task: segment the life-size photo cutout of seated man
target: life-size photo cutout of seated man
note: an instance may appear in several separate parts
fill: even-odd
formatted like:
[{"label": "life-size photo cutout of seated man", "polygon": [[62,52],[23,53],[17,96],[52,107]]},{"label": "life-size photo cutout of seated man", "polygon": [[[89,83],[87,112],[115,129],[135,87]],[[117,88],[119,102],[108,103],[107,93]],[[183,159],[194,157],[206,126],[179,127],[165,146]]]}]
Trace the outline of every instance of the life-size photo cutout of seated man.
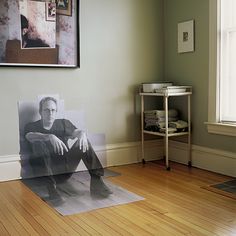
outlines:
[{"label": "life-size photo cutout of seated man", "polygon": [[[57,184],[58,184],[69,179],[76,170],[81,160],[83,161],[91,177],[90,184],[90,193],[103,196],[103,197],[107,197],[113,192],[104,184],[102,177],[104,174],[104,169],[88,139],[85,132],[78,129],[69,119],[57,119],[56,116],[58,109],[58,101],[53,97],[48,96],[41,99],[39,106],[39,111],[40,119],[26,124],[24,128],[23,134],[26,142],[31,154],[29,158],[29,163],[36,177],[38,175],[37,171],[40,169],[44,171],[44,175],[48,176],[47,189],[48,189],[49,197],[54,198],[60,198],[57,189]],[[76,139],[73,145],[69,148],[68,141],[70,139]]]}]

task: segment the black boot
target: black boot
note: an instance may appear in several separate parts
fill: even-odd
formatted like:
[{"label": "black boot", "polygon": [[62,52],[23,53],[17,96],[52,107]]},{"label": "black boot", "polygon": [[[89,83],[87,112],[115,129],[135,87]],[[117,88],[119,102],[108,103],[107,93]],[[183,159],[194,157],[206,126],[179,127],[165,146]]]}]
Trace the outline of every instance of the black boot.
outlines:
[{"label": "black boot", "polygon": [[111,194],[113,193],[106,185],[103,181],[101,177],[100,176],[92,175],[91,174],[90,188],[90,192],[92,196],[96,196],[107,197]]},{"label": "black boot", "polygon": [[49,195],[49,201],[53,203],[53,205],[58,206],[63,204],[64,202],[65,204],[65,200],[60,196],[59,192],[58,192],[55,184],[50,184],[52,185],[48,185],[47,187]]}]

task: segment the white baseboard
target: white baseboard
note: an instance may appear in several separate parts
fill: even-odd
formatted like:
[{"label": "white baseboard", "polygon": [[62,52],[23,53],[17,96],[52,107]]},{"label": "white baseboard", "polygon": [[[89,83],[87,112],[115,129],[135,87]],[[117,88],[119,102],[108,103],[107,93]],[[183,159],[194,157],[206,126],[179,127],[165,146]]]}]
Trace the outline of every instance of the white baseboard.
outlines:
[{"label": "white baseboard", "polygon": [[[236,153],[229,152],[221,150],[213,149],[196,145],[192,145],[192,166],[207,170],[214,172],[219,173],[230,176],[236,177]],[[170,141],[169,146],[169,159],[173,161],[181,163],[186,164],[188,163],[187,148],[187,144],[185,143],[178,142],[174,141]]]},{"label": "white baseboard", "polygon": [[[109,144],[103,147],[94,147],[94,151],[95,150],[101,162],[104,167],[123,165],[128,164],[137,163],[141,161],[141,142],[130,142],[128,143]],[[19,155],[13,155],[9,156],[0,156],[0,182],[5,181],[13,180],[21,178],[21,164]],[[163,156],[163,143],[161,139],[157,141],[145,141],[145,158],[147,161],[161,159]],[[86,170],[86,168],[81,160],[79,167],[78,165],[77,171]]]},{"label": "white baseboard", "polygon": [[0,182],[5,181],[13,180],[15,179],[19,179],[20,177],[21,170],[20,157],[19,155],[10,155],[6,156],[1,156],[0,159]]},{"label": "white baseboard", "polygon": [[[236,153],[227,152],[225,151],[208,148],[195,145],[192,145],[192,166],[211,171],[223,174],[230,176],[236,177]],[[141,162],[142,159],[141,154],[141,142],[129,142],[127,143],[109,144],[103,147],[94,147],[95,150],[101,162],[104,167],[116,166],[135,163]],[[8,156],[0,156],[0,182],[5,181],[13,180],[21,178],[21,170],[20,155],[12,155]],[[187,152],[187,144],[185,143],[170,140],[169,145],[169,159],[176,162],[186,164],[188,163]],[[163,158],[163,139],[155,140],[145,141],[145,160],[148,161],[157,160]],[[86,169],[82,162],[81,162],[76,171],[84,170]]]}]

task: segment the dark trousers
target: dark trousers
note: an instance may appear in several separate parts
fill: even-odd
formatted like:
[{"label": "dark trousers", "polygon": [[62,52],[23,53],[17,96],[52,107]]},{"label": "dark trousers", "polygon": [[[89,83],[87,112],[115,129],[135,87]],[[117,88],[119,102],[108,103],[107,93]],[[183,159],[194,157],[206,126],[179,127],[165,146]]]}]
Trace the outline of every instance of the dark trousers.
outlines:
[{"label": "dark trousers", "polygon": [[36,176],[49,176],[50,181],[48,182],[53,182],[55,184],[59,182],[62,182],[70,178],[77,168],[81,160],[82,159],[91,176],[104,176],[104,170],[99,160],[90,143],[89,144],[89,149],[85,152],[81,151],[79,147],[79,141],[76,141],[72,147],[69,151],[64,153],[64,155],[58,155],[52,152],[51,144],[44,142],[36,142],[32,145],[33,155],[30,159],[30,164],[32,168],[33,172]]}]

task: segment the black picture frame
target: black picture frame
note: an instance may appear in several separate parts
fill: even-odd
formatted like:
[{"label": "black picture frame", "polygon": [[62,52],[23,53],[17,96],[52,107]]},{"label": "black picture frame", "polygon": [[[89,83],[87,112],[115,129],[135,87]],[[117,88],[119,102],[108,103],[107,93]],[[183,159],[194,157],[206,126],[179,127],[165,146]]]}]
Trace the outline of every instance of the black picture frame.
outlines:
[{"label": "black picture frame", "polygon": [[48,2],[46,2],[45,5],[46,21],[50,21],[55,22],[56,20],[56,3]]},{"label": "black picture frame", "polygon": [[[9,32],[8,28],[18,26],[18,29],[10,29],[15,35],[4,35],[5,31],[0,29],[0,67],[43,67],[66,68],[80,68],[80,24],[79,19],[80,9],[79,5],[81,0],[69,0],[71,4],[71,15],[61,14],[56,11],[55,44],[54,48],[50,46],[42,47],[35,47],[23,48],[23,39],[24,39],[21,28],[22,25],[21,20],[21,16],[19,0],[1,0],[0,3],[0,7],[8,6],[8,8],[4,16],[2,12],[0,15],[0,21],[7,30],[5,32]],[[21,1],[42,3],[43,2],[45,11],[44,13],[45,21],[51,23],[55,23],[47,18],[47,1],[32,1],[20,0]],[[14,17],[7,15],[12,13]],[[18,5],[18,9],[14,7]],[[16,9],[11,9],[12,7]]]}]

